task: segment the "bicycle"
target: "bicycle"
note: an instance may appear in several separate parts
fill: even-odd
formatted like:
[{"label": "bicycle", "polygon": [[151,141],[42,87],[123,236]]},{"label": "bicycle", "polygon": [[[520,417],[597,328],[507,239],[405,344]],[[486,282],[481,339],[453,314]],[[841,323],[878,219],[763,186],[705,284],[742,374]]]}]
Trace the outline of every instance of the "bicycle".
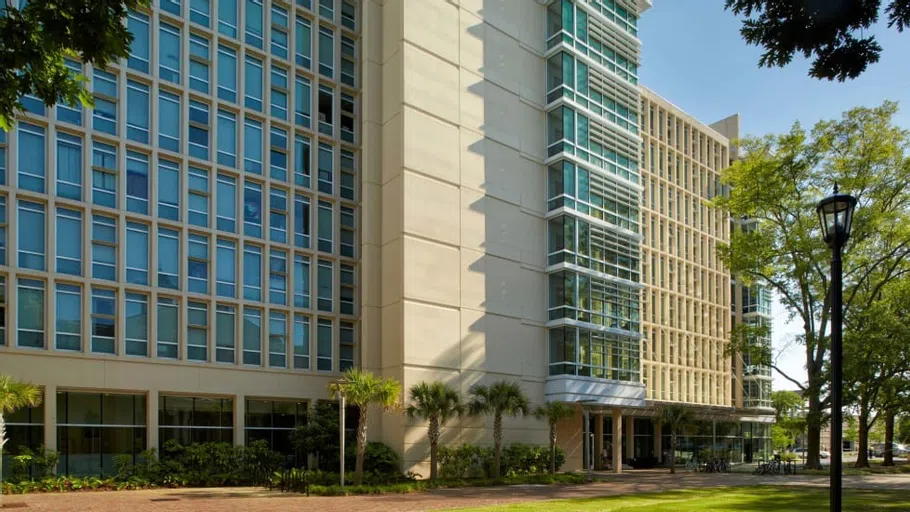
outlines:
[{"label": "bicycle", "polygon": [[694,458],[692,458],[687,461],[686,466],[686,470],[692,472],[698,472],[699,469],[701,465],[699,461]]}]

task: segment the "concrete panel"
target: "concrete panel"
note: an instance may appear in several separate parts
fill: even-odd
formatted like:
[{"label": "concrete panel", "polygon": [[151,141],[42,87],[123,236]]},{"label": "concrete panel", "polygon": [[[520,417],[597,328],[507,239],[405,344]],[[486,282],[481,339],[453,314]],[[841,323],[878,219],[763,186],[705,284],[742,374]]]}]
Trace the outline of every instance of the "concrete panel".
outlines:
[{"label": "concrete panel", "polygon": [[459,302],[459,251],[453,248],[414,238],[406,237],[404,241],[404,296],[408,298],[436,303],[444,305],[457,306]]},{"label": "concrete panel", "polygon": [[404,39],[410,43],[420,47],[447,61],[457,64],[459,49],[458,16],[459,11],[458,7],[444,1],[404,0]]},{"label": "concrete panel", "polygon": [[405,108],[404,113],[403,142],[404,154],[403,165],[408,168],[453,184],[458,184],[460,180],[459,152],[458,143],[458,129],[454,126],[441,121],[415,109]]},{"label": "concrete panel", "polygon": [[489,254],[519,262],[528,262],[540,267],[545,267],[546,222],[542,217],[538,217],[522,211],[517,205],[508,203],[464,187],[461,192],[463,217],[462,228],[462,243],[465,247],[485,252]]},{"label": "concrete panel", "polygon": [[395,303],[400,301],[403,295],[403,267],[404,263],[403,240],[399,238],[386,244],[382,248],[382,260],[383,266],[382,283],[382,305],[384,306]]},{"label": "concrete panel", "polygon": [[404,15],[403,13],[404,5],[402,0],[396,0],[382,3],[382,62],[386,63],[392,55],[399,51],[404,32]]},{"label": "concrete panel", "polygon": [[[543,283],[539,272],[523,268],[519,262],[505,259],[471,250],[464,249],[462,253],[462,307],[520,318],[524,309],[531,315],[535,311],[545,311],[546,307]],[[539,313],[533,318],[541,318]]]},{"label": "concrete panel", "polygon": [[460,204],[459,187],[406,171],[404,175],[404,188],[403,197],[407,198],[404,208],[404,232],[450,244],[457,245],[460,239],[460,227],[459,208]]},{"label": "concrete panel", "polygon": [[406,43],[403,45],[404,89],[403,95],[405,103],[452,123],[457,123],[459,118],[458,67],[414,46]]},{"label": "concrete panel", "polygon": [[404,227],[404,178],[403,174],[399,174],[393,178],[382,186],[381,215],[381,222],[382,244],[386,244],[401,237]]},{"label": "concrete panel", "polygon": [[[409,365],[422,365],[437,369],[452,369],[447,372],[441,371],[436,375],[420,375],[424,378],[451,378],[460,365],[459,311],[455,309],[420,303],[404,301],[404,364]],[[420,380],[404,383],[409,387]],[[410,379],[414,376],[409,372],[406,377]]]}]

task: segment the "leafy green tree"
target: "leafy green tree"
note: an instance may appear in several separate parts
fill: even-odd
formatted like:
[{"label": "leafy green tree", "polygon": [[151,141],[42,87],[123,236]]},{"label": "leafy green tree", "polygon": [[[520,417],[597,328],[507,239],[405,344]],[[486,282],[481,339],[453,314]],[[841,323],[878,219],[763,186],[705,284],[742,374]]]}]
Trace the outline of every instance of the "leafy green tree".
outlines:
[{"label": "leafy green tree", "polygon": [[772,443],[775,449],[782,450],[793,445],[797,437],[805,431],[806,423],[801,411],[803,404],[803,399],[797,392],[786,390],[782,390],[771,393],[772,406],[775,410],[775,424],[772,428]]},{"label": "leafy green tree", "polygon": [[691,409],[676,405],[664,407],[661,412],[661,419],[664,425],[669,429],[670,439],[670,469],[671,474],[675,474],[675,469],[677,441],[678,435],[689,429],[695,423],[695,418]]},{"label": "leafy green tree", "polygon": [[465,411],[459,394],[455,389],[440,381],[429,383],[423,382],[410,387],[410,397],[412,402],[406,409],[407,416],[411,418],[419,418],[428,421],[428,436],[430,443],[430,461],[431,465],[430,480],[436,480],[438,475],[438,443],[440,436],[440,428],[450,419],[460,415]]},{"label": "leafy green tree", "polygon": [[302,460],[297,463],[306,461],[306,455],[315,455],[318,468],[324,470],[338,471],[339,443],[339,406],[338,401],[320,400],[311,405],[307,413],[306,423],[298,427],[291,434],[291,441]]},{"label": "leafy green tree", "polygon": [[561,420],[569,418],[575,415],[575,409],[563,402],[548,402],[545,404],[537,407],[534,413],[535,417],[541,420],[547,420],[549,427],[550,473],[555,475],[556,469],[557,435],[557,425]]},{"label": "leafy green tree", "polygon": [[476,385],[471,388],[470,393],[472,397],[469,403],[469,410],[472,415],[492,415],[494,422],[493,436],[494,440],[494,453],[493,478],[500,477],[503,429],[502,420],[504,415],[513,416],[528,415],[530,411],[528,398],[521,388],[519,383],[507,381],[498,381],[488,386],[482,385]]},{"label": "leafy green tree", "polygon": [[[759,363],[767,364],[798,387],[807,403],[808,468],[820,468],[820,434],[830,402],[827,390],[830,317],[829,286],[830,250],[824,245],[815,208],[818,200],[829,194],[835,182],[858,198],[851,238],[844,253],[844,319],[858,318],[877,300],[882,289],[910,269],[910,224],[906,207],[910,202],[910,165],[905,154],[909,133],[893,124],[898,104],[889,101],[876,108],[854,108],[844,113],[840,119],[820,122],[808,133],[797,122],[788,133],[738,141],[742,158],[722,172],[722,183],[730,192],[716,196],[710,203],[737,218],[750,219],[742,228],[733,231],[729,244],[717,248],[724,264],[741,282],[759,284],[773,290],[793,317],[802,324],[802,333],[797,339],[805,348],[807,381],[798,380],[783,372],[770,357]],[[738,339],[732,339],[734,349],[747,350]],[[845,332],[852,327],[846,322]]]},{"label": "leafy green tree", "polygon": [[910,24],[910,0],[821,1],[767,0],[726,0],[725,7],[736,15],[745,15],[740,32],[746,43],[764,48],[759,64],[763,67],[782,67],[790,63],[795,53],[807,58],[814,58],[809,73],[814,78],[842,81],[855,78],[865,71],[868,65],[878,62],[882,49],[874,37],[866,32],[879,18],[883,4],[889,28],[896,27],[900,33]]},{"label": "leafy green tree", "polygon": [[[122,23],[129,10],[148,5],[148,0],[30,0],[20,8],[10,6],[0,7],[0,128],[9,130],[16,113],[24,110],[19,98],[30,93],[49,107],[59,100],[70,105],[93,106],[91,94],[83,87],[86,78],[74,74],[64,65],[64,57],[76,58],[84,63],[104,68],[108,62],[127,57],[133,37]],[[2,2],[0,5],[11,4],[16,5],[20,2]]]},{"label": "leafy green tree", "polygon": [[377,406],[384,412],[396,411],[400,406],[401,384],[393,378],[384,379],[371,373],[352,368],[345,372],[342,379],[329,385],[330,394],[343,396],[349,405],[357,407],[359,411],[359,420],[357,430],[357,453],[355,473],[355,485],[361,485],[363,476],[364,453],[367,443],[368,412],[371,405]]},{"label": "leafy green tree", "polygon": [[[4,415],[13,413],[17,410],[27,407],[35,407],[41,403],[42,399],[41,391],[38,387],[31,384],[15,380],[8,376],[0,376],[0,458],[2,458],[2,452],[4,447],[7,442]],[[2,489],[2,472],[0,472],[0,489]],[[0,492],[0,508],[2,508],[2,492]]]}]

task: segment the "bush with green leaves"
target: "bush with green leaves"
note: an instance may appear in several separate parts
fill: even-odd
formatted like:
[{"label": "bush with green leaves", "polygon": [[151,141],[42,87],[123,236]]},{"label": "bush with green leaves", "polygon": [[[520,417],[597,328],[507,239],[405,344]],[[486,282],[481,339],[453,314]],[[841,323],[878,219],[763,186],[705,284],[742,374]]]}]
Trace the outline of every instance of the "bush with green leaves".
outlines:
[{"label": "bush with green leaves", "polygon": [[[481,447],[473,445],[465,444],[459,447],[439,447],[440,474],[442,478],[489,478],[493,473],[494,454],[492,447]],[[508,476],[542,474],[549,472],[550,462],[549,447],[516,443],[502,449],[501,474]],[[556,453],[556,466],[557,470],[565,463],[565,455],[563,449],[557,448]]]},{"label": "bush with green leaves", "polygon": [[34,451],[24,446],[20,447],[12,458],[11,473],[9,480],[12,483],[16,483],[31,480],[41,480],[47,477],[53,476],[57,464],[59,459],[59,453],[54,451],[47,451],[42,444]]},{"label": "bush with green leaves", "polygon": [[[401,461],[397,453],[390,447],[380,442],[374,442],[370,441],[366,446],[364,457],[364,469],[365,473],[389,474],[397,474],[401,473]],[[345,456],[345,465],[346,469],[354,469],[356,454],[356,445],[352,444],[346,449]]]}]

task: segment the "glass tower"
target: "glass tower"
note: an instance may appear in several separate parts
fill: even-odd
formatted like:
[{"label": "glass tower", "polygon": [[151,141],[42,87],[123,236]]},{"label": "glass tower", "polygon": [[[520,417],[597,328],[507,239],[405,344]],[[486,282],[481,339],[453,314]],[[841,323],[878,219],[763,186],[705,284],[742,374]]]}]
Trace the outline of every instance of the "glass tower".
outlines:
[{"label": "glass tower", "polygon": [[640,46],[636,27],[638,12],[631,3],[608,0],[559,0],[549,4],[547,26],[547,106],[549,341],[549,376],[568,375],[640,383],[640,345],[639,296],[640,291],[639,174],[639,95],[637,73]]}]

